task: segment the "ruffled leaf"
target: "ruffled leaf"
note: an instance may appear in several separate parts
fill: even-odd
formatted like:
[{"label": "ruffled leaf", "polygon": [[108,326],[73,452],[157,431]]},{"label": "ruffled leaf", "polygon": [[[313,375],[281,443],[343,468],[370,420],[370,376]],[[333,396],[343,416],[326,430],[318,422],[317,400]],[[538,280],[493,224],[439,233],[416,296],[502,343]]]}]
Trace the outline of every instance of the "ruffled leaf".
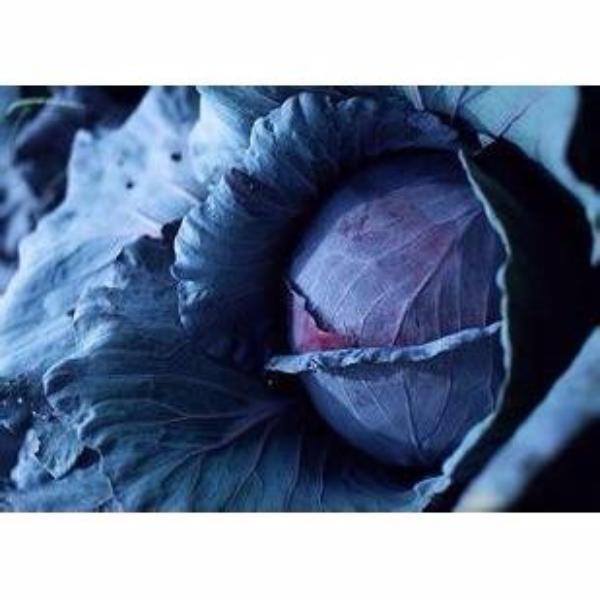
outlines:
[{"label": "ruffled leaf", "polygon": [[15,127],[5,115],[13,103],[19,99],[19,89],[16,87],[0,86],[0,293],[3,292],[14,272],[17,264],[17,246],[19,241],[30,231],[37,208],[37,199],[25,180],[21,171],[14,167],[12,150],[14,145]]},{"label": "ruffled leaf", "polygon": [[[127,510],[395,510],[421,508],[427,501],[428,481],[422,482],[414,488],[405,475],[371,461],[344,444],[320,422],[302,398],[297,399],[269,392],[261,381],[215,363],[198,350],[178,324],[177,296],[168,272],[172,257],[168,247],[146,238],[122,254],[113,277],[115,286],[88,291],[75,316],[80,337],[80,354],[52,368],[45,379],[48,399],[64,424],[76,431],[81,443],[99,453],[102,472],[108,477],[118,505]],[[52,481],[53,490],[59,488],[61,478]]]},{"label": "ruffled leaf", "polygon": [[101,282],[107,269],[125,244],[144,234],[159,236],[163,225],[184,215],[195,203],[192,177],[188,169],[188,159],[184,140],[195,119],[195,93],[188,89],[155,89],[149,92],[137,110],[120,129],[101,135],[80,131],[76,136],[68,172],[69,183],[67,196],[61,206],[41,221],[35,232],[26,238],[20,246],[20,268],[0,302],[0,374],[10,376],[22,373],[40,373],[74,348],[71,314],[80,295],[88,284]]},{"label": "ruffled leaf", "polygon": [[332,89],[327,87],[265,86],[202,86],[198,88],[200,95],[200,117],[190,136],[190,150],[192,154],[192,164],[198,180],[206,190],[211,187],[226,170],[239,159],[248,146],[251,131],[255,121],[280,106],[286,99],[303,91],[331,93]]},{"label": "ruffled leaf", "polygon": [[124,120],[139,101],[144,93],[144,88],[129,87],[67,86],[48,90],[49,96],[40,98],[22,98],[20,109],[18,101],[15,106],[15,112],[26,112],[28,103],[32,103],[32,108],[39,107],[39,111],[18,130],[13,141],[14,161],[23,172],[26,181],[41,203],[38,211],[40,215],[50,209],[64,195],[66,180],[66,169],[73,139],[78,129],[114,128]]},{"label": "ruffled leaf", "polygon": [[143,93],[143,88],[125,87],[117,88],[87,86],[40,88],[39,92],[31,88],[0,88],[0,292],[4,289],[17,264],[18,242],[31,231],[42,216],[52,210],[64,196],[66,181],[66,167],[75,133],[79,129],[113,128],[122,122],[134,107]]},{"label": "ruffled leaf", "polygon": [[[45,440],[38,435],[40,428],[29,430],[21,447],[18,461],[11,473],[11,479],[0,486],[0,504],[4,510],[17,511],[86,511],[101,510],[107,506],[116,511],[120,508],[114,499],[110,483],[100,469],[97,455],[89,451],[82,450],[80,445],[57,420],[53,420],[45,430],[51,435]],[[53,466],[60,468],[48,470],[48,459],[55,451]],[[56,440],[52,439],[52,433],[58,433]],[[68,442],[63,446],[54,442]],[[77,445],[77,453],[70,452]],[[60,456],[68,460],[60,462]]]},{"label": "ruffled leaf", "polygon": [[317,208],[331,186],[343,176],[376,157],[409,148],[449,149],[455,146],[455,134],[432,116],[414,111],[409,105],[366,98],[339,100],[320,94],[302,94],[291,98],[253,126],[249,146],[235,167],[228,170],[204,203],[189,213],[183,222],[175,243],[176,253],[175,274],[181,282],[179,288],[181,317],[184,324],[211,354],[228,359],[244,367],[257,368],[275,345],[277,312],[272,299],[277,296],[287,254],[304,220]]},{"label": "ruffled leaf", "polygon": [[30,425],[32,415],[43,408],[44,402],[40,389],[40,385],[26,375],[13,378],[0,378],[0,479],[7,478],[16,463],[18,454],[25,432]]}]

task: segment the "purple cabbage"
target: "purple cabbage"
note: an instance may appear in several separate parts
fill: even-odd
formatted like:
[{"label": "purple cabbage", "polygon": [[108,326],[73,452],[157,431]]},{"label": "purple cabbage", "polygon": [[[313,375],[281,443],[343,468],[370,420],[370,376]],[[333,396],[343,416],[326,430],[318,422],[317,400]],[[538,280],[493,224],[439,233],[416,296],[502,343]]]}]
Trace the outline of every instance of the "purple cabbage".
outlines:
[{"label": "purple cabbage", "polygon": [[[431,466],[443,458],[458,445],[468,430],[493,410],[502,373],[501,353],[496,324],[500,319],[500,293],[494,278],[505,257],[503,246],[471,188],[456,156],[448,152],[414,152],[368,166],[335,190],[304,235],[289,270],[290,342],[295,353],[312,353],[347,348],[376,348],[388,358],[376,361],[364,359],[341,372],[333,364],[328,369],[308,370],[302,375],[317,408],[334,429],[351,442],[384,461],[409,466]],[[389,348],[424,350],[427,358],[398,359]]]},{"label": "purple cabbage", "polygon": [[[49,105],[23,131],[14,147],[21,169],[6,177],[3,219],[10,276],[18,240],[28,229],[12,210],[25,208],[20,180],[35,201],[42,188],[52,190],[51,210],[20,246],[19,269],[0,301],[0,459],[0,510],[432,510],[548,506],[598,506],[588,434],[598,432],[597,267],[592,267],[592,242],[598,240],[598,198],[587,162],[569,167],[566,153],[575,116],[594,116],[577,109],[575,89],[556,87],[221,88],[201,90],[200,103],[192,89],[152,89],[120,129],[101,118],[93,132],[80,131],[74,139],[65,198],[51,174],[67,160],[58,147],[77,130],[76,114],[67,132],[55,119],[64,114]],[[590,150],[589,126],[581,128],[575,150]],[[279,310],[286,299],[290,309],[287,322]],[[502,245],[486,216],[502,233]]]}]

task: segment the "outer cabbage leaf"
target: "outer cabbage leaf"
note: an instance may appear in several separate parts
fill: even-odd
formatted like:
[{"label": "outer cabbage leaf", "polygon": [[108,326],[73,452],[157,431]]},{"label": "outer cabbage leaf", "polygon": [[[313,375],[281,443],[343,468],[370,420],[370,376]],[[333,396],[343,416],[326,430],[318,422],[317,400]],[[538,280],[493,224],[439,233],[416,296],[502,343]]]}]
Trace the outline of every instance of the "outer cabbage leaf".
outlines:
[{"label": "outer cabbage leaf", "polygon": [[109,482],[99,469],[98,457],[84,448],[74,431],[54,417],[38,386],[32,387],[29,379],[25,376],[4,383],[1,403],[4,429],[0,427],[1,461],[0,483],[2,502],[5,510],[96,510],[114,501]]},{"label": "outer cabbage leaf", "polygon": [[[36,511],[85,511],[100,510],[106,507],[115,509],[119,508],[114,499],[110,482],[100,470],[97,456],[90,452],[79,456],[72,466],[78,465],[64,473],[56,480],[39,459],[40,440],[32,428],[28,433],[21,448],[19,460],[11,475],[11,481],[0,486],[0,505],[4,510],[29,512]],[[62,456],[66,456],[65,449],[54,446]],[[65,441],[64,436],[58,436],[61,441]]]},{"label": "outer cabbage leaf", "polygon": [[541,510],[550,511],[597,510],[600,496],[595,470],[598,447],[597,437],[600,423],[600,398],[598,394],[600,387],[600,329],[596,328],[568,369],[553,386],[545,400],[541,403],[507,443],[495,455],[489,464],[468,488],[458,504],[458,510]]},{"label": "outer cabbage leaf", "polygon": [[109,481],[100,471],[97,463],[71,471],[67,476],[59,480],[45,479],[34,486],[29,487],[26,491],[10,490],[5,495],[0,491],[0,508],[4,502],[4,510],[8,511],[29,512],[50,512],[55,511],[84,512],[110,510],[118,510],[119,506],[114,503],[112,491]]},{"label": "outer cabbage leaf", "polygon": [[10,107],[19,97],[19,91],[17,87],[0,86],[0,293],[4,290],[15,270],[17,259],[17,246],[20,239],[30,231],[32,218],[36,208],[36,198],[24,179],[22,173],[12,165],[12,151],[14,135],[14,126],[4,117]]},{"label": "outer cabbage leaf", "polygon": [[306,87],[286,86],[202,86],[198,88],[200,95],[200,117],[190,136],[190,148],[193,168],[199,182],[207,189],[216,183],[225,170],[238,160],[246,149],[248,145],[252,128],[257,119],[264,116],[281,105],[286,99],[303,91],[324,92],[332,93],[333,88],[313,86]]},{"label": "outer cabbage leaf", "polygon": [[4,289],[17,265],[19,241],[33,229],[41,217],[54,208],[64,196],[66,180],[66,168],[73,138],[78,128],[111,128],[117,126],[129,113],[139,99],[142,89],[129,87],[111,88],[76,86],[37,90],[25,87],[0,87],[0,290]]},{"label": "outer cabbage leaf", "polygon": [[39,385],[33,384],[26,375],[13,378],[0,378],[0,480],[7,478],[16,461],[25,431],[30,425],[32,413],[40,409],[43,402],[40,392]]},{"label": "outer cabbage leaf", "polygon": [[[179,324],[176,288],[168,272],[173,257],[168,244],[144,238],[121,253],[111,278],[111,286],[89,289],[74,315],[80,343],[77,355],[51,368],[45,379],[46,397],[63,424],[74,431],[83,445],[99,454],[101,472],[108,478],[116,506],[126,510],[396,510],[421,508],[427,500],[428,481],[414,487],[407,475],[380,465],[348,447],[321,423],[303,397],[286,396],[269,390],[262,381],[216,363],[197,348]],[[44,500],[43,487],[38,481],[29,497],[26,490],[19,491],[20,506],[32,506]],[[61,478],[50,481],[52,494],[59,493]],[[78,470],[73,468],[65,477],[68,486]]]},{"label": "outer cabbage leaf", "polygon": [[590,224],[594,232],[593,260],[597,263],[600,259],[600,196],[587,182],[576,175],[568,161],[570,138],[575,126],[579,107],[579,100],[576,88],[564,86],[424,86],[413,89],[419,97],[423,107],[446,115],[453,124],[469,126],[478,132],[490,136],[494,139],[503,139],[514,144],[528,157],[545,168],[584,206]]},{"label": "outer cabbage leaf", "polygon": [[[16,134],[12,144],[13,150],[13,161],[23,173],[25,180],[38,199],[39,204],[37,212],[39,216],[52,208],[64,195],[66,180],[66,168],[74,136],[79,129],[114,128],[125,119],[143,95],[144,88],[124,87],[71,86],[53,88],[47,91],[50,95],[42,100],[41,109],[30,119],[25,121]],[[21,110],[26,112],[29,99],[25,96],[21,100],[23,104]],[[28,93],[22,90],[21,96]],[[33,98],[34,106],[37,99]]]},{"label": "outer cabbage leaf", "polygon": [[435,500],[433,508],[448,508],[453,506],[468,484],[544,398],[552,385],[570,364],[595,324],[597,317],[597,275],[589,261],[592,242],[588,223],[581,205],[546,171],[532,162],[512,145],[496,142],[477,155],[464,159],[475,188],[489,207],[490,215],[507,241],[509,256],[501,281],[505,291],[503,311],[505,327],[503,333],[506,350],[505,364],[509,372],[498,413],[468,439],[449,462],[453,473],[445,483],[446,491]]},{"label": "outer cabbage leaf", "polygon": [[74,343],[70,313],[83,289],[91,283],[101,281],[108,267],[125,244],[144,234],[160,235],[162,225],[183,216],[195,203],[193,178],[188,168],[186,147],[182,143],[195,120],[195,98],[193,90],[155,88],[148,93],[139,107],[120,129],[97,135],[82,130],[76,136],[69,165],[67,197],[57,209],[41,221],[35,232],[23,240],[20,246],[20,268],[0,302],[0,375],[11,376],[26,373],[38,374],[72,350]]}]

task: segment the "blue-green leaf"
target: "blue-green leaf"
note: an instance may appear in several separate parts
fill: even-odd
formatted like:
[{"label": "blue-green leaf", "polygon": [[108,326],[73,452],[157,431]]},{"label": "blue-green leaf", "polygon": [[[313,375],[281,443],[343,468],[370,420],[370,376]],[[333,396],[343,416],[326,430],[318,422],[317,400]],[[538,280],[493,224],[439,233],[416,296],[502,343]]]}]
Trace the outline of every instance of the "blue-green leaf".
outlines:
[{"label": "blue-green leaf", "polygon": [[546,169],[556,178],[557,182],[565,188],[584,206],[590,225],[594,232],[593,260],[596,264],[600,259],[600,195],[587,181],[575,174],[568,160],[569,146],[580,104],[576,88],[569,86],[422,86],[417,89],[424,108],[444,114],[454,126],[467,126],[494,139],[503,139],[517,146],[526,156]]},{"label": "blue-green leaf", "polygon": [[[427,501],[429,484],[399,470],[382,466],[348,446],[319,421],[304,396],[275,393],[262,381],[215,362],[198,349],[179,324],[175,283],[168,275],[172,257],[168,244],[145,238],[124,251],[114,267],[113,286],[89,290],[75,314],[79,340],[78,354],[52,368],[45,377],[47,399],[65,426],[75,431],[81,443],[99,454],[101,472],[108,478],[117,505],[127,510],[396,510],[421,508]],[[21,490],[21,503],[44,497],[38,484],[32,500]],[[53,490],[59,490],[61,478],[50,481]],[[75,468],[66,475],[66,481],[74,481]]]},{"label": "blue-green leaf", "polygon": [[468,484],[544,398],[555,381],[567,368],[596,323],[597,315],[597,276],[589,261],[592,242],[589,226],[582,207],[548,172],[531,161],[513,146],[497,141],[475,156],[464,157],[469,176],[506,241],[509,255],[501,280],[506,293],[504,302],[506,361],[508,375],[498,412],[480,432],[480,438],[471,437],[460,450],[461,459],[453,470],[447,493],[435,502],[437,506],[451,507]]},{"label": "blue-green leaf", "polygon": [[[552,478],[553,464],[587,428],[600,422],[600,362],[600,329],[596,328],[588,339],[572,364],[553,386],[548,395],[506,444],[496,454],[489,464],[468,488],[458,504],[458,510],[507,510],[525,494],[529,486],[535,486],[535,477],[545,472]],[[553,487],[564,487],[552,496],[544,499],[544,510],[551,510],[562,502],[570,502],[566,510],[581,506],[596,508],[597,492],[594,498],[585,498],[586,488],[597,485],[596,473],[587,471],[577,472],[577,461],[571,464],[572,473],[559,479]],[[570,490],[569,485],[576,480],[580,485]],[[557,509],[565,511],[565,505]]]},{"label": "blue-green leaf", "polygon": [[0,301],[0,375],[13,376],[23,373],[40,373],[74,348],[71,313],[81,293],[89,284],[101,282],[109,266],[125,244],[145,234],[159,236],[163,225],[184,215],[196,202],[193,179],[188,167],[188,155],[185,144],[186,136],[195,120],[196,104],[194,92],[188,89],[155,88],[148,93],[138,108],[121,128],[100,135],[81,130],[76,136],[68,171],[69,182],[67,196],[62,204],[39,223],[38,228],[20,244],[20,267]]}]

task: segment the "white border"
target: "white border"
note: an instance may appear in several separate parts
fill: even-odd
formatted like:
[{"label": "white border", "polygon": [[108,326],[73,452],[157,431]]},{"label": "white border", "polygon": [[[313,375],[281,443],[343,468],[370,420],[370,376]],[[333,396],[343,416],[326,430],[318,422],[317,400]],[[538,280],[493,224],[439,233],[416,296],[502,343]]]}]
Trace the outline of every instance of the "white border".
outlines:
[{"label": "white border", "polygon": [[293,600],[412,599],[442,598],[448,600],[535,598],[584,600],[597,597],[597,558],[595,550],[600,534],[599,515],[480,515],[285,515],[62,515],[0,515],[2,596],[8,598],[112,600],[261,599]]},{"label": "white border", "polygon": [[448,0],[332,2],[321,0],[234,0],[146,0],[107,0],[92,2],[30,0],[26,2],[8,2],[2,11],[0,83],[48,83],[110,84],[187,83],[328,83],[396,84],[455,83],[599,83],[597,18],[590,0],[554,1],[515,0],[487,3],[480,0]]}]

